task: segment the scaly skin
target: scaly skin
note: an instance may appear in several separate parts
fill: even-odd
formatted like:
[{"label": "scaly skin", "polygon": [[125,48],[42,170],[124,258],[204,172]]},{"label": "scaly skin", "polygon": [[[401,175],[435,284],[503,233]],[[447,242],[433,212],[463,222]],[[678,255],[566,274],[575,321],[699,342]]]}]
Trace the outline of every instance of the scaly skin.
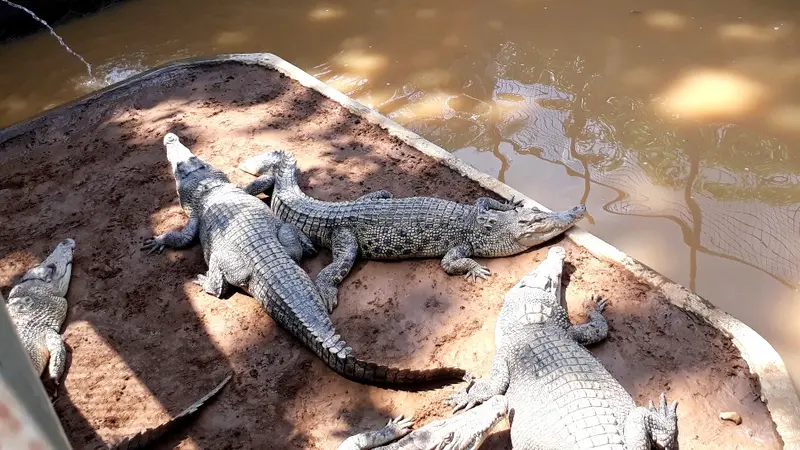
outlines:
[{"label": "scaly skin", "polygon": [[231,379],[231,375],[228,375],[225,379],[207,394],[173,418],[155,427],[139,433],[130,438],[126,438],[119,443],[111,447],[112,450],[142,450],[148,448],[159,439],[168,433],[174,431],[218,393]]},{"label": "scaly skin", "polygon": [[28,271],[10,291],[7,302],[8,311],[23,345],[29,355],[37,373],[42,374],[49,361],[49,377],[57,387],[63,374],[67,355],[67,351],[59,331],[66,318],[68,305],[65,297],[69,287],[75,242],[73,239],[66,239],[59,243],[45,261]]},{"label": "scaly skin", "polygon": [[450,418],[432,422],[419,429],[411,431],[412,419],[405,419],[401,416],[391,421],[382,429],[352,436],[343,442],[336,450],[365,450],[369,449],[384,450],[477,450],[496,425],[508,414],[508,402],[504,396],[494,396],[476,408]]},{"label": "scaly skin", "polygon": [[315,281],[330,312],[338,305],[337,287],[350,271],[357,257],[383,260],[442,257],[441,264],[446,273],[474,280],[487,278],[491,272],[470,257],[503,257],[519,253],[562,234],[584,216],[586,209],[582,204],[564,212],[545,212],[535,208],[523,208],[520,201],[504,203],[490,198],[480,198],[472,205],[461,204],[441,199],[425,197],[393,198],[391,193],[383,190],[371,193],[349,202],[322,202],[305,195],[298,186],[296,161],[291,154],[280,151],[257,156],[244,161],[238,168],[259,177],[244,189],[253,195],[265,192],[274,186],[271,207],[282,221],[295,225],[316,244],[333,250],[333,262],[321,271]]},{"label": "scaly skin", "polygon": [[608,334],[608,325],[601,313],[606,303],[602,300],[589,315],[590,322],[580,325],[572,325],[561,303],[561,280],[565,250],[560,247],[553,247],[544,261],[506,294],[496,328],[496,354],[489,378],[477,381],[450,398],[454,411],[471,408],[495,395],[504,394],[509,400],[512,445],[515,450],[570,450],[585,449],[648,450],[655,444],[658,448],[677,449],[677,401],[668,407],[663,393],[659,407],[636,407],[632,398],[592,354],[583,346],[602,341]]},{"label": "scaly skin", "polygon": [[221,298],[229,284],[245,287],[275,321],[301,341],[337,373],[354,381],[386,387],[393,386],[399,387],[430,382],[457,382],[463,380],[464,370],[445,368],[422,371],[392,368],[359,360],[336,332],[326,311],[319,293],[308,275],[296,263],[304,253],[309,253],[313,248],[307,238],[293,226],[281,223],[264,203],[230,182],[224,174],[191,153],[174,134],[168,133],[163,139],[175,179],[181,204],[190,219],[182,231],[169,233],[147,240],[143,248],[152,252],[170,248],[187,247],[199,237],[209,271],[195,280],[208,293]]}]

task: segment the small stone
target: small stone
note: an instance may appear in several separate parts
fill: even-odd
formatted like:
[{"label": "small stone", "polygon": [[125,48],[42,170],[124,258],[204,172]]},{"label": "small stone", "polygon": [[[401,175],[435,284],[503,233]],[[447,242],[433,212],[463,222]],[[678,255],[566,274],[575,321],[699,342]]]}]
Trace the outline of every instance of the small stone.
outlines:
[{"label": "small stone", "polygon": [[737,425],[739,425],[742,423],[742,419],[740,415],[738,413],[734,412],[722,412],[719,416],[720,420],[725,420],[733,422]]}]

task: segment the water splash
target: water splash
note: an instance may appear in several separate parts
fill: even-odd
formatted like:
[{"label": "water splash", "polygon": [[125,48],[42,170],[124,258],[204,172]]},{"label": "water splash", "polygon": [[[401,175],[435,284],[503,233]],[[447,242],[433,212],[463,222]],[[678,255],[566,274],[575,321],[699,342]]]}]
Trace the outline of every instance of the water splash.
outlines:
[{"label": "water splash", "polygon": [[93,78],[92,67],[84,58],[71,49],[47,22],[37,16],[34,12],[27,8],[7,0],[0,0],[12,7],[22,10],[46,27],[53,36],[57,39],[61,46],[65,48],[68,52],[76,57],[85,64],[90,78]]}]

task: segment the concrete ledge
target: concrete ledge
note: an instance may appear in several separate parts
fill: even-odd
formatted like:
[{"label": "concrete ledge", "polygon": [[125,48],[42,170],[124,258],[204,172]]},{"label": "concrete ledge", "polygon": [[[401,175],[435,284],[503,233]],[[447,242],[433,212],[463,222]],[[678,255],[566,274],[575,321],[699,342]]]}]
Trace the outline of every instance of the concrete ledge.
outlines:
[{"label": "concrete ledge", "polygon": [[[762,399],[766,404],[786,449],[800,449],[800,401],[782,359],[767,341],[746,325],[685,288],[675,283],[586,231],[576,227],[567,233],[567,237],[599,258],[614,262],[624,267],[644,282],[659,290],[674,305],[701,318],[730,338],[760,382]],[[86,96],[74,102],[55,108],[29,120],[0,131],[0,144],[38,127],[48,118],[59,115],[66,121],[77,120],[82,107],[101,97],[110,100],[120,96],[122,89],[136,84],[149,85],[161,76],[176,75],[189,68],[229,63],[257,65],[276,70],[338,103],[353,113],[379,126],[405,143],[503,197],[525,199],[526,203],[548,209],[507,185],[465,163],[439,147],[375,111],[357,102],[273,54],[233,54],[207,58],[193,58],[166,64]]]}]

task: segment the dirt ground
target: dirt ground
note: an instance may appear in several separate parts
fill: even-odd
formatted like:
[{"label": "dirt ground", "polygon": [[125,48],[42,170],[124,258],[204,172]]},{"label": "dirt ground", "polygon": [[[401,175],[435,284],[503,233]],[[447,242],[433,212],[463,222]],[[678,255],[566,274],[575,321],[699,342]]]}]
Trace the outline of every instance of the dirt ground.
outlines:
[{"label": "dirt ground", "polygon": [[[95,448],[157,424],[187,407],[231,371],[235,378],[190,426],[164,444],[184,449],[334,449],[347,435],[382,426],[390,416],[413,413],[420,425],[449,414],[443,400],[461,385],[421,393],[399,392],[363,386],[339,377],[273,322],[253,299],[239,292],[223,301],[204,294],[189,280],[206,269],[200,247],[150,256],[138,250],[145,238],[183,226],[186,219],[178,204],[161,139],[167,131],[175,131],[190,148],[241,184],[253,178],[235,169],[242,160],[265,150],[265,146],[284,146],[298,157],[305,192],[324,200],[351,199],[376,189],[389,189],[397,196],[426,195],[467,202],[488,194],[478,186],[413,150],[316,93],[273,71],[230,64],[185,71],[135,89],[127,87],[114,102],[92,104],[69,116],[56,115],[42,128],[0,144],[0,283],[4,294],[25,270],[42,259],[61,238],[73,237],[77,242],[65,335],[70,355],[65,382],[55,407],[74,448]],[[609,298],[610,338],[591,349],[641,405],[663,392],[678,402],[681,449],[782,448],[759,395],[757,383],[731,343],[700,320],[676,308],[625,271],[563,240],[568,256],[566,297],[573,320],[583,320],[583,301],[594,292]],[[362,358],[416,368],[456,366],[487,376],[494,353],[494,326],[504,292],[546,255],[546,247],[511,258],[483,260],[495,275],[478,285],[445,274],[435,259],[400,262],[358,262],[342,286],[333,323]],[[482,449],[510,449],[506,422],[502,423]],[[313,275],[331,259],[327,251],[303,264]],[[718,420],[721,411],[736,411],[744,418],[740,426]]]}]

